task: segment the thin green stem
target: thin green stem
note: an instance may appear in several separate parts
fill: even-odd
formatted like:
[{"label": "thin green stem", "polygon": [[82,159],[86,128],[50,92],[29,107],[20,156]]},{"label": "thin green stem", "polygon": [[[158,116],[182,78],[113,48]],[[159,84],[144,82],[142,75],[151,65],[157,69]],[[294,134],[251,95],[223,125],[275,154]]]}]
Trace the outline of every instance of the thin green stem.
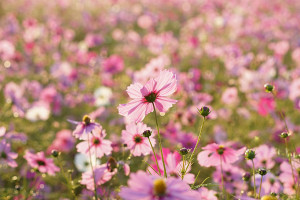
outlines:
[{"label": "thin green stem", "polygon": [[204,116],[203,119],[200,129],[198,137],[197,142],[190,157],[188,164],[185,170],[185,172],[187,171],[189,166],[190,166],[194,155],[197,147],[198,147],[198,144],[201,138],[201,136],[204,124],[206,120],[206,119]]},{"label": "thin green stem", "polygon": [[184,175],[185,171],[184,173],[185,165],[185,155],[183,155],[183,166],[181,170],[181,177],[183,181]]},{"label": "thin green stem", "polygon": [[261,190],[262,182],[263,176],[261,176],[260,186],[259,193],[259,197],[258,197],[260,200]]},{"label": "thin green stem", "polygon": [[222,188],[222,197],[226,196],[225,195],[224,181],[223,170],[222,162],[222,158],[220,155],[220,160],[221,174]]},{"label": "thin green stem", "polygon": [[255,168],[253,159],[251,160],[252,162],[253,176],[254,190],[254,196],[256,199],[256,188],[255,175]]},{"label": "thin green stem", "polygon": [[[194,182],[192,186],[192,188],[193,188],[200,173],[200,169],[199,172],[198,172]],[[205,180],[206,180],[206,179],[205,178]]]},{"label": "thin green stem", "polygon": [[157,158],[154,148],[149,137],[148,138],[149,142],[153,152],[155,158],[156,164],[160,175],[161,177],[161,170],[160,170]]},{"label": "thin green stem", "polygon": [[94,183],[94,192],[95,194],[94,195],[96,200],[98,200],[97,194],[96,183],[94,171],[92,163],[92,159],[90,151],[90,145],[89,132],[88,135],[88,141],[89,155],[90,164],[92,172]]},{"label": "thin green stem", "polygon": [[159,146],[161,154],[162,161],[164,169],[164,177],[167,178],[167,174],[165,164],[163,153],[162,148],[161,138],[159,130],[158,122],[157,118],[156,109],[154,103],[152,103],[154,110],[155,119],[156,123],[157,132],[158,134]]},{"label": "thin green stem", "polygon": [[291,167],[292,174],[294,182],[295,186],[296,185],[296,181],[293,168],[291,157],[289,154],[288,145],[287,140],[285,137],[285,142],[286,154],[289,161],[289,163]]},{"label": "thin green stem", "polygon": [[57,158],[58,164],[61,170],[61,172],[63,176],[66,181],[67,187],[74,199],[76,199],[76,196],[73,191],[71,182],[70,181],[68,177],[69,176],[66,176],[64,169],[62,165],[61,160],[59,157],[59,155]]},{"label": "thin green stem", "polygon": [[159,174],[149,163],[144,160],[145,163],[155,172],[159,175]]}]

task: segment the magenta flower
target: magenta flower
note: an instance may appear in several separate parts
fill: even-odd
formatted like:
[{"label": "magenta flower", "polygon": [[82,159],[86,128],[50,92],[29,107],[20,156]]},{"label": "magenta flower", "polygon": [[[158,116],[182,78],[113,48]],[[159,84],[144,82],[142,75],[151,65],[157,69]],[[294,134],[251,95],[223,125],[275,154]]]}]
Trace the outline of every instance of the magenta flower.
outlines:
[{"label": "magenta flower", "polygon": [[13,168],[17,167],[17,162],[16,164],[15,160],[18,156],[18,154],[13,152],[11,152],[11,145],[8,143],[4,139],[0,141],[0,163],[4,163]]},{"label": "magenta flower", "polygon": [[122,199],[127,200],[157,200],[184,200],[199,199],[197,192],[191,190],[189,186],[183,181],[177,178],[171,177],[167,179],[164,179],[158,176],[153,176],[146,173],[142,171],[138,171],[137,173],[131,174],[130,179],[128,182],[128,187],[122,187],[119,194]]},{"label": "magenta flower", "polygon": [[243,148],[239,150],[235,150],[229,147],[227,147],[223,145],[219,145],[215,143],[212,143],[202,148],[205,150],[199,153],[197,158],[199,165],[207,167],[214,166],[219,166],[221,161],[221,159],[223,164],[230,164],[235,162],[240,159],[238,158],[244,153],[245,149],[246,148]]},{"label": "magenta flower", "polygon": [[117,55],[113,55],[103,61],[102,65],[103,65],[104,72],[114,74],[120,72],[124,69],[124,62],[122,58]]},{"label": "magenta flower", "polygon": [[171,99],[167,97],[175,92],[177,88],[177,80],[175,75],[171,71],[165,70],[160,72],[160,74],[156,79],[151,79],[143,86],[142,84],[138,83],[131,84],[126,90],[129,96],[133,99],[127,104],[120,104],[118,108],[120,115],[127,117],[130,121],[139,122],[143,120],[145,116],[154,110],[153,105],[154,104],[156,109],[157,109],[161,112],[166,112],[171,106],[178,101]]},{"label": "magenta flower", "polygon": [[[151,130],[151,129],[141,122],[140,122],[136,124],[133,123],[129,125],[126,125],[126,130],[122,130],[122,139],[124,143],[125,144],[126,144],[128,149],[129,149],[133,156],[149,155],[152,151],[149,141],[147,138],[143,137],[143,132],[147,130]],[[156,142],[154,138],[154,134],[152,133],[153,134],[149,137],[151,142],[153,146],[155,146]]]},{"label": "magenta flower", "polygon": [[87,139],[87,134],[90,134],[95,128],[100,127],[101,127],[100,124],[94,122],[88,115],[84,115],[82,122],[72,121],[74,120],[67,120],[70,122],[74,124],[77,124],[77,126],[73,132],[73,134],[76,138],[83,139]]},{"label": "magenta flower", "polygon": [[69,130],[61,130],[56,134],[56,138],[55,139],[49,147],[47,151],[47,153],[50,153],[53,149],[57,150],[61,152],[68,152],[72,150],[74,146],[75,142],[75,138],[73,137],[72,136],[72,132]]},{"label": "magenta flower", "polygon": [[90,134],[89,140],[84,141],[80,143],[76,146],[78,151],[79,152],[80,152],[87,155],[89,154],[89,152],[99,158],[103,157],[104,154],[107,155],[111,154],[112,150],[112,145],[111,147],[112,142],[108,140],[103,139],[106,135],[105,131],[100,125],[100,127],[95,129],[91,135]]},{"label": "magenta flower", "polygon": [[[94,171],[96,186],[103,184],[111,179],[112,177],[116,172],[116,170],[114,170],[111,172],[108,168],[106,164],[104,164],[95,168]],[[94,190],[94,181],[93,172],[91,171],[87,171],[82,174],[82,179],[80,183],[84,185],[86,185],[87,189],[92,190]]]},{"label": "magenta flower", "polygon": [[57,172],[61,170],[54,164],[53,159],[49,158],[46,158],[44,152],[39,152],[36,154],[34,154],[30,152],[27,150],[25,153],[24,157],[27,161],[30,166],[37,169],[42,173],[48,173],[49,175],[53,175]]}]

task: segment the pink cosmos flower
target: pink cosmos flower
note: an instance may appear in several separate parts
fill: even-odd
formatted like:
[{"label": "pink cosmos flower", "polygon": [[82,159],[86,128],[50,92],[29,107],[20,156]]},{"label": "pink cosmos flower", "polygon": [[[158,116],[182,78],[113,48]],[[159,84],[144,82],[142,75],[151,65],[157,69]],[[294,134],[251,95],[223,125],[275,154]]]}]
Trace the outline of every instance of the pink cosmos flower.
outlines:
[{"label": "pink cosmos flower", "polygon": [[223,164],[230,164],[235,162],[240,159],[239,158],[244,152],[246,148],[245,147],[238,150],[235,150],[229,147],[223,145],[219,145],[215,143],[213,143],[203,147],[204,151],[200,152],[197,157],[197,158],[199,165],[207,167],[214,166],[219,166],[221,163],[221,159]]},{"label": "pink cosmos flower", "polygon": [[207,188],[203,187],[202,187],[198,190],[200,194],[200,199],[203,200],[218,200],[217,195],[216,197],[217,192],[212,190],[208,190]]},{"label": "pink cosmos flower", "polygon": [[291,169],[291,165],[286,161],[282,162],[280,166],[280,169],[281,173],[279,176],[279,180],[283,183],[284,187],[284,191],[283,192],[288,194],[290,195],[295,194],[295,189],[296,187],[295,182],[300,181],[300,174],[298,173],[300,170],[300,164],[298,161],[294,160],[292,160],[293,170],[295,179],[293,178],[293,174]]},{"label": "pink cosmos flower", "polygon": [[96,123],[87,115],[86,114],[83,118],[82,122],[72,121],[74,120],[67,120],[70,122],[77,125],[76,129],[73,131],[73,135],[77,138],[82,139],[87,139],[87,134],[90,134],[95,128],[100,127],[101,127],[100,124]]},{"label": "pink cosmos flower", "polygon": [[89,151],[92,155],[96,155],[99,158],[103,157],[105,153],[105,155],[107,155],[111,154],[112,150],[112,145],[111,147],[112,142],[104,139],[106,135],[106,133],[104,129],[103,130],[101,126],[96,128],[95,129],[91,135],[90,134],[89,140],[84,141],[78,144],[76,147],[78,151],[84,154],[89,154]]},{"label": "pink cosmos flower", "polygon": [[47,153],[50,153],[53,149],[57,150],[61,152],[68,152],[72,150],[74,146],[75,142],[75,138],[73,137],[72,136],[72,132],[69,130],[61,130],[56,134],[56,138],[55,139],[50,146],[47,151]]},{"label": "pink cosmos flower", "polygon": [[36,154],[34,154],[30,152],[27,150],[25,153],[24,157],[27,161],[30,166],[37,169],[42,173],[48,173],[49,175],[53,175],[57,172],[61,170],[54,164],[53,159],[45,157],[44,152],[39,152]]},{"label": "pink cosmos flower", "polygon": [[[116,173],[116,170],[115,170],[111,172],[108,168],[106,164],[104,164],[94,168],[95,181],[97,186],[103,184],[111,179],[114,174]],[[84,185],[86,185],[87,189],[92,190],[94,190],[94,183],[93,172],[91,171],[87,171],[82,174],[82,179],[80,183]]]},{"label": "pink cosmos flower", "polygon": [[[282,187],[277,177],[275,177],[275,175],[271,173],[267,173],[266,175],[262,177],[262,184],[261,195],[265,195],[269,194],[273,192],[275,193],[279,193],[282,192]],[[262,175],[257,174],[255,175],[256,183],[256,187],[258,190],[260,186],[261,176]]]},{"label": "pink cosmos flower", "polygon": [[4,139],[0,141],[0,163],[4,163],[14,168],[17,167],[17,162],[16,164],[15,160],[18,156],[18,154],[13,152],[11,152],[11,145],[8,143]]},{"label": "pink cosmos flower", "polygon": [[[165,159],[165,163],[166,169],[168,176],[171,176],[177,178],[181,177],[181,171],[183,168],[183,163],[181,160],[181,156],[178,152],[174,152],[172,153],[169,149],[163,148],[163,154]],[[194,174],[187,172],[190,172],[191,168],[191,166],[189,166],[183,180],[184,181],[189,184],[195,183],[194,182]],[[160,171],[161,169],[161,174],[163,174],[163,164],[160,156],[158,154],[157,156],[159,165]],[[156,171],[158,171],[157,166],[158,165],[155,164],[151,165]],[[151,171],[152,174],[156,173],[149,167],[148,170]],[[155,162],[155,158],[153,155],[152,158],[153,162]],[[188,166],[187,162],[185,162],[185,168]]]},{"label": "pink cosmos flower", "polygon": [[258,112],[261,116],[265,116],[269,114],[267,113],[269,113],[275,109],[275,102],[273,98],[269,98],[267,97],[265,98],[261,98],[259,101],[258,106],[257,110],[258,108]]},{"label": "pink cosmos flower", "polygon": [[[147,130],[153,131],[151,129],[141,122],[140,122],[136,124],[133,123],[128,125],[126,125],[126,130],[122,130],[122,139],[124,143],[125,144],[126,144],[128,149],[129,149],[133,156],[149,155],[152,151],[148,138],[143,137],[143,132]],[[154,134],[152,133],[153,134],[149,137],[151,142],[154,147],[156,143],[156,142],[154,138]]]},{"label": "pink cosmos flower", "polygon": [[128,182],[128,187],[122,187],[119,194],[122,199],[127,200],[152,200],[156,199],[163,200],[188,200],[195,199],[195,200],[199,199],[198,193],[191,190],[189,186],[183,181],[177,178],[171,177],[167,179],[162,179],[161,177],[157,176],[148,175],[148,174],[142,171],[138,171],[137,173],[131,174],[130,179]]},{"label": "pink cosmos flower", "polygon": [[[275,163],[276,162],[272,159],[277,155],[276,153],[276,149],[273,147],[272,147],[264,144],[256,148],[255,149],[256,156],[255,157],[253,160],[256,168],[263,167],[267,169],[270,169],[274,167]],[[252,163],[249,159],[247,162],[247,164],[251,167],[252,167]]]},{"label": "pink cosmos flower", "polygon": [[171,99],[167,97],[175,92],[177,88],[177,83],[176,76],[171,72],[167,70],[163,70],[158,77],[154,79],[150,79],[144,86],[142,84],[138,83],[131,84],[126,90],[129,96],[133,99],[127,104],[120,104],[118,108],[119,114],[129,118],[130,121],[139,122],[143,120],[145,116],[154,110],[152,103],[155,107],[161,112],[166,112],[171,106],[178,101]]},{"label": "pink cosmos flower", "polygon": [[122,58],[116,55],[113,55],[103,61],[103,68],[105,72],[113,74],[117,73],[123,70],[124,68],[124,63]]}]

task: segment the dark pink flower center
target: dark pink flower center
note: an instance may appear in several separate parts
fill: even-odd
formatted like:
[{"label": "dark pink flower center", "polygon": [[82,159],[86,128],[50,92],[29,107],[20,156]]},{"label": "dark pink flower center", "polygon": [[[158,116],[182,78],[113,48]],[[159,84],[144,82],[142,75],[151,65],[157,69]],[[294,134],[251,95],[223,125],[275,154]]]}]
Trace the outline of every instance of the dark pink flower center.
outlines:
[{"label": "dark pink flower center", "polygon": [[149,95],[145,96],[146,101],[150,103],[156,102],[155,101],[157,97],[157,93],[153,92],[152,91]]},{"label": "dark pink flower center", "polygon": [[224,146],[220,145],[218,149],[217,148],[217,152],[220,156],[221,155],[223,154],[225,149]]},{"label": "dark pink flower center", "polygon": [[4,152],[1,153],[1,158],[6,159],[7,158],[7,154]]},{"label": "dark pink flower center", "polygon": [[37,160],[37,164],[40,166],[45,166],[46,165],[45,161],[41,160]]},{"label": "dark pink flower center", "polygon": [[134,142],[138,144],[142,143],[143,139],[141,135],[135,135],[134,138]]},{"label": "dark pink flower center", "polygon": [[94,138],[93,141],[94,146],[95,145],[99,145],[101,142],[98,138]]}]

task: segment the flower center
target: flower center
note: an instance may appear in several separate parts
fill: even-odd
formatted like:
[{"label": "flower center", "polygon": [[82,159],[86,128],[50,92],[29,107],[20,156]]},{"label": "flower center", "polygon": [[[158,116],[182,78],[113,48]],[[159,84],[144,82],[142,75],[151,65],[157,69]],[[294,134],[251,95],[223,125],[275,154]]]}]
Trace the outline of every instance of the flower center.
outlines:
[{"label": "flower center", "polygon": [[40,166],[45,166],[47,164],[42,160],[37,160],[37,164]]},{"label": "flower center", "polygon": [[142,143],[143,139],[140,135],[135,135],[134,138],[134,142],[138,144],[141,143]]},{"label": "flower center", "polygon": [[86,124],[84,125],[89,125],[91,123],[91,119],[88,115],[84,115],[83,119],[81,120]]},{"label": "flower center", "polygon": [[150,103],[152,103],[156,100],[157,96],[157,94],[153,92],[152,91],[149,95],[145,96],[146,101]]},{"label": "flower center", "polygon": [[223,154],[225,149],[223,145],[219,145],[219,148],[217,150],[218,154],[221,155]]},{"label": "flower center", "polygon": [[5,158],[7,158],[7,154],[4,152],[1,153],[1,158],[7,159]]},{"label": "flower center", "polygon": [[155,195],[160,196],[161,196],[165,195],[167,187],[166,183],[165,183],[164,179],[156,179],[154,182],[154,187],[153,187]]},{"label": "flower center", "polygon": [[98,138],[94,138],[93,141],[94,146],[95,145],[99,145],[100,144],[100,140]]}]

